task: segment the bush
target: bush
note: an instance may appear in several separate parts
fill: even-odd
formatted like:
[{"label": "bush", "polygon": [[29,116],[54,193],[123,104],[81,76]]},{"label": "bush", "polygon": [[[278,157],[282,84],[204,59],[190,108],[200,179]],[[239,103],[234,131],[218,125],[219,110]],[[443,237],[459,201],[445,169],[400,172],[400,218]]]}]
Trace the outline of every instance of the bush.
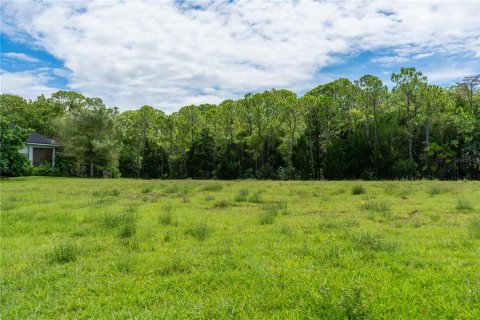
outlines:
[{"label": "bush", "polygon": [[357,195],[364,194],[365,192],[365,188],[361,185],[357,185],[352,188],[352,195]]},{"label": "bush", "polygon": [[412,178],[416,177],[418,164],[413,160],[408,159],[406,160],[398,160],[393,166],[393,172],[395,177],[398,178]]},{"label": "bush", "polygon": [[57,168],[53,167],[49,164],[43,164],[37,167],[32,167],[31,171],[31,175],[36,176],[60,176],[60,173]]},{"label": "bush", "polygon": [[104,173],[105,173],[104,176],[112,178],[119,178],[121,177],[121,173],[119,167],[115,165],[110,165],[105,168]]},{"label": "bush", "polygon": [[29,161],[24,155],[19,152],[24,146],[24,142],[28,136],[28,131],[18,127],[10,128],[8,121],[4,118],[0,116],[0,176],[20,176],[29,174]]}]

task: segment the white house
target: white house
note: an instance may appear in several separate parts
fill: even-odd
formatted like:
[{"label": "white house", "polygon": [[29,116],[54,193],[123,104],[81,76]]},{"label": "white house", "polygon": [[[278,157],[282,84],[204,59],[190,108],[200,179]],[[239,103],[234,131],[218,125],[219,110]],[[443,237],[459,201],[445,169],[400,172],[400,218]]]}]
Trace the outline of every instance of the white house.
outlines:
[{"label": "white house", "polygon": [[55,161],[56,149],[61,146],[57,142],[42,135],[37,133],[31,133],[28,138],[23,149],[20,150],[20,153],[24,154],[28,158],[30,162],[33,166],[38,166],[44,164],[49,164],[53,167],[55,165]]}]

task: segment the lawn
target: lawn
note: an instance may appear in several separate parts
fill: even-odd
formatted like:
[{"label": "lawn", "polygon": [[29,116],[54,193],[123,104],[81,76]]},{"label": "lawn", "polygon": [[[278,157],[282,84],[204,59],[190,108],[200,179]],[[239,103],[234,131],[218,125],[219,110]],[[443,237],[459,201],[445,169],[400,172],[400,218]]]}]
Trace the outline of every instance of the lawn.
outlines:
[{"label": "lawn", "polygon": [[103,318],[173,319],[182,318],[207,319],[231,318],[248,319],[381,319],[480,319],[480,182],[404,181],[315,181],[176,181],[156,180],[48,178],[29,177],[1,180],[1,288],[0,319]]}]

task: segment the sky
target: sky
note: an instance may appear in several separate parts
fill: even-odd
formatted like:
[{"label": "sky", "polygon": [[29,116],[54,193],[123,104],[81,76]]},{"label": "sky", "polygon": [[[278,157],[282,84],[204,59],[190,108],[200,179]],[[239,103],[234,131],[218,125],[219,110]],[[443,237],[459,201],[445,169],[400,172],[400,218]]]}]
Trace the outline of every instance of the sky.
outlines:
[{"label": "sky", "polygon": [[115,106],[122,110],[135,109],[148,104],[169,113],[189,104],[218,103],[226,99],[237,99],[249,92],[260,92],[274,88],[291,90],[301,95],[320,84],[342,77],[354,80],[365,74],[376,75],[389,86],[392,72],[398,72],[402,66],[415,67],[426,75],[431,83],[448,86],[460,81],[463,77],[480,73],[480,2],[361,1],[349,2],[302,1],[107,1],[1,1],[1,92],[16,94],[32,100],[42,94],[47,96],[58,90],[74,90],[91,97],[100,97],[109,106]]}]

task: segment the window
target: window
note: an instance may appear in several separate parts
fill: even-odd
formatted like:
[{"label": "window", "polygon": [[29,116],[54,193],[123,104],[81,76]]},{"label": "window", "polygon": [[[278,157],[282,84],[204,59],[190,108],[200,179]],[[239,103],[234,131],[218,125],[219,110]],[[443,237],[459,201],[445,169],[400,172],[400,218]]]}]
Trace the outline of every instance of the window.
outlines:
[{"label": "window", "polygon": [[51,164],[52,162],[53,152],[52,148],[35,148],[34,146],[33,151],[33,166],[38,166],[42,164],[48,163]]}]

